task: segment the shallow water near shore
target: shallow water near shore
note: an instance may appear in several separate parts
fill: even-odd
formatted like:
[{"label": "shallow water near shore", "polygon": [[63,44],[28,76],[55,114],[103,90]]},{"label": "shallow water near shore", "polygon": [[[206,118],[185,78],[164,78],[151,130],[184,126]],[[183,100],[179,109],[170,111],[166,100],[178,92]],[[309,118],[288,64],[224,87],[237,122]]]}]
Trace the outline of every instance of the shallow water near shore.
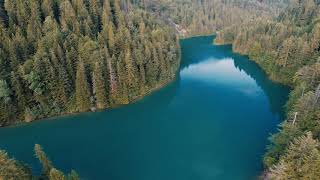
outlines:
[{"label": "shallow water near shore", "polygon": [[56,167],[66,172],[75,169],[83,179],[134,180],[207,180],[211,179],[228,180],[247,180],[254,179],[262,172],[262,159],[270,133],[275,132],[278,124],[282,121],[283,110],[289,91],[288,87],[272,82],[260,68],[246,57],[232,53],[232,46],[216,46],[212,44],[214,36],[206,36],[185,39],[180,41],[182,56],[181,68],[175,81],[139,101],[127,106],[93,113],[84,113],[70,116],[53,118],[15,127],[0,128],[0,148],[7,151],[18,160],[30,164],[35,172],[41,173],[40,165],[34,155],[33,148],[34,144],[41,144]]}]

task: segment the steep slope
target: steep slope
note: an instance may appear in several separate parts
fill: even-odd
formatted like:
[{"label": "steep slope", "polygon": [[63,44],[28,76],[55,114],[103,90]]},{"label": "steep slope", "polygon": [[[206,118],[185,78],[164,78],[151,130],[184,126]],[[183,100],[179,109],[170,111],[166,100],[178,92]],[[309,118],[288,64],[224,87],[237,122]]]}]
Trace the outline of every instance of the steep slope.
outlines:
[{"label": "steep slope", "polygon": [[175,24],[176,28],[182,37],[187,37],[196,35],[211,34],[230,26],[236,26],[255,19],[262,16],[271,18],[274,15],[279,13],[280,9],[286,6],[285,1],[281,0],[255,1],[257,0],[184,0],[160,0],[156,1],[152,0],[145,0],[141,6],[150,12],[152,12],[162,18],[167,20],[167,22]]},{"label": "steep slope", "polygon": [[68,113],[81,112],[97,109],[101,109],[121,104],[126,104],[173,79],[179,64],[179,52],[175,32],[165,24],[137,6],[127,1],[113,0],[43,0],[8,0],[1,3],[0,39],[0,126],[23,122],[28,122],[36,119]]}]

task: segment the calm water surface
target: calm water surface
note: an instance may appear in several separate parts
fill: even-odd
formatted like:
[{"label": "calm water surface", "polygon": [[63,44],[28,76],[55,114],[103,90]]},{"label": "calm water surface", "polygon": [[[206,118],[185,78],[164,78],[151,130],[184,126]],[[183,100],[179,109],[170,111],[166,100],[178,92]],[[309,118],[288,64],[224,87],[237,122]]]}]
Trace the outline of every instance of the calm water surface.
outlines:
[{"label": "calm water surface", "polygon": [[134,104],[119,108],[95,113],[86,113],[73,116],[57,118],[33,123],[18,127],[0,129],[0,148],[5,149],[18,159],[31,165],[35,172],[41,173],[40,165],[34,156],[33,147],[35,143],[41,144],[56,166],[66,172],[75,169],[83,179],[134,180],[245,180],[254,179],[262,170],[261,159],[266,147],[269,133],[274,132],[281,119],[283,107],[290,89],[270,81],[259,67],[245,57],[232,53],[230,46],[212,46],[213,37],[199,37],[181,40],[182,56],[182,64],[177,80],[170,85]]}]

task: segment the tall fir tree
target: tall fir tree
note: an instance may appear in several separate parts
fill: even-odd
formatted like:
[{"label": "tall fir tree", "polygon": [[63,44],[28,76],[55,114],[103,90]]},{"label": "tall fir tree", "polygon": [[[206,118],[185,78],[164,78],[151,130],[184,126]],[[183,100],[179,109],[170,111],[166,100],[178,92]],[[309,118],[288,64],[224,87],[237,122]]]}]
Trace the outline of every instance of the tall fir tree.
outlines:
[{"label": "tall fir tree", "polygon": [[107,107],[107,96],[106,89],[105,78],[103,74],[104,64],[103,66],[102,62],[96,62],[94,68],[92,78],[93,76],[93,92],[95,96],[96,101],[96,105],[98,109],[103,109]]},{"label": "tall fir tree", "polygon": [[80,61],[78,65],[76,76],[76,86],[75,84],[76,92],[76,96],[75,94],[76,100],[77,110],[80,111],[86,111],[90,110],[91,104],[90,99],[91,95],[90,91],[87,77],[85,68],[84,63]]}]

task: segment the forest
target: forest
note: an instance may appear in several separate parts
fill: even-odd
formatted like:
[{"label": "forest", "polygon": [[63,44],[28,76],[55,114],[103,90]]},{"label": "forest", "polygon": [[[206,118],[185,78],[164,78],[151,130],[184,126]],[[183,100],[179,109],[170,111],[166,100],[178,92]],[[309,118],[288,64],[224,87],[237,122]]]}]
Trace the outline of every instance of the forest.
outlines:
[{"label": "forest", "polygon": [[[320,0],[195,0],[134,0],[130,1],[110,0],[42,0],[7,0],[0,3],[0,101],[0,126],[9,125],[62,114],[101,109],[128,103],[173,79],[179,66],[179,52],[175,30],[184,30],[182,38],[197,35],[216,34],[215,44],[232,44],[234,52],[248,56],[263,68],[272,80],[288,85],[293,88],[286,106],[286,118],[279,127],[279,131],[271,136],[267,151],[263,159],[265,171],[261,178],[281,180],[294,179],[320,179],[320,11]],[[0,157],[8,158],[6,153],[2,152]]]},{"label": "forest", "polygon": [[182,29],[187,32],[179,35],[183,37],[198,35],[216,34],[214,44],[232,44],[233,51],[245,55],[261,66],[271,79],[277,82],[289,85],[292,89],[286,108],[286,119],[279,127],[279,132],[274,134],[270,138],[270,142],[263,160],[266,171],[260,178],[273,179],[320,179],[320,81],[320,0],[269,0],[263,1],[247,0],[243,1],[239,0],[163,0],[158,3],[149,3],[150,11],[158,12],[160,18],[170,19]]},{"label": "forest", "polygon": [[78,112],[93,111],[129,103],[166,83],[174,78],[179,65],[179,52],[175,31],[136,4],[129,1],[111,0],[16,0],[7,0],[0,3],[0,111],[0,126],[3,126],[27,122],[42,118]]},{"label": "forest", "polygon": [[302,1],[296,0],[242,1],[238,0],[206,1],[188,0],[190,1],[168,0],[166,8],[162,8],[164,16],[168,16],[181,26],[187,30],[187,36],[210,34],[216,34],[215,44],[232,44],[234,52],[247,55],[264,69],[272,80],[291,86],[292,90],[286,106],[286,120],[279,126],[279,132],[270,137],[270,144],[264,157],[264,164],[266,172],[261,178],[274,179],[320,179],[320,99],[320,0],[308,0]]},{"label": "forest", "polygon": [[259,17],[270,17],[278,13],[286,6],[287,2],[286,0],[268,0],[261,3],[254,0],[183,0],[161,0],[157,1],[147,0],[145,3],[146,10],[153,13],[166,20],[170,20],[186,31],[183,37],[188,37],[198,35],[210,35],[215,33],[220,30],[255,20]]},{"label": "forest", "polygon": [[217,32],[216,43],[223,44],[228,43],[233,45],[233,51],[247,55],[261,66],[273,80],[290,85],[293,88],[286,106],[287,116],[286,120],[280,125],[280,131],[270,137],[271,143],[264,158],[264,166],[270,170],[267,175],[272,179],[320,179],[320,154],[319,150],[320,128],[320,20],[320,1],[314,0],[307,0],[305,1],[291,1],[286,9],[274,17],[260,17],[255,20],[229,27]]},{"label": "forest", "polygon": [[39,176],[35,176],[32,172],[32,170],[26,165],[18,161],[13,158],[9,157],[8,153],[4,151],[0,150],[0,178],[4,180],[59,180],[79,180],[80,178],[78,174],[73,170],[69,173],[65,174],[61,171],[55,168],[53,164],[49,158],[47,156],[42,147],[38,144],[37,143],[34,147],[35,156],[39,161],[42,166],[42,172]]}]

